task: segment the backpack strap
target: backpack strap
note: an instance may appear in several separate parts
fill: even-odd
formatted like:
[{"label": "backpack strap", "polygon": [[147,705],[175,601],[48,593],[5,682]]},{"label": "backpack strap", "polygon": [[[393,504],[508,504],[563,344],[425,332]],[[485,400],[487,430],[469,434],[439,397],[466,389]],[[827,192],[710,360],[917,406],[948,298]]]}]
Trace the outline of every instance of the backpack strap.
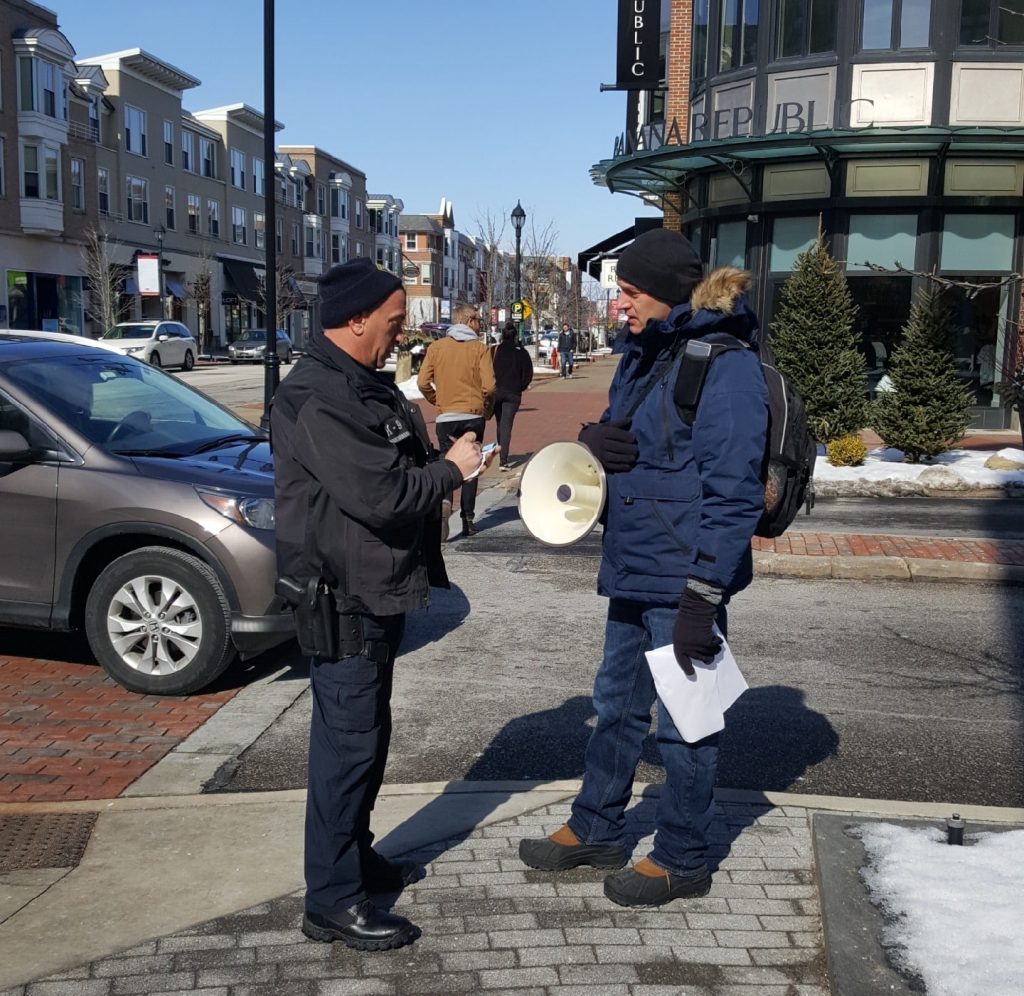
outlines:
[{"label": "backpack strap", "polygon": [[668,354],[651,373],[644,388],[634,400],[626,416],[630,420],[651,391],[663,381],[677,360],[682,347],[686,344],[687,340],[681,336],[681,331],[677,331],[676,336],[669,348]]},{"label": "backpack strap", "polygon": [[748,349],[753,348],[728,333],[712,333],[700,339],[687,340],[674,389],[674,400],[685,423],[692,427],[708,370],[714,359],[722,353],[740,349]]}]

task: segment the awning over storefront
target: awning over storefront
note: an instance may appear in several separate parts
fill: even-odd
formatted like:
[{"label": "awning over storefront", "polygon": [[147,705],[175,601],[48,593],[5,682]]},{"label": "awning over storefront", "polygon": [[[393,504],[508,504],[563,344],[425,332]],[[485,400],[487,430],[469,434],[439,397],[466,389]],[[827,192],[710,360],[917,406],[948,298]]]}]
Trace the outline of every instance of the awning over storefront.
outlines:
[{"label": "awning over storefront", "polygon": [[601,161],[589,170],[594,183],[616,192],[632,193],[646,199],[675,193],[690,174],[710,169],[729,169],[736,175],[749,165],[774,161],[817,158],[830,163],[845,155],[885,154],[889,155],[981,153],[1016,157],[1024,153],[1024,128],[966,128],[910,127],[905,128],[867,128],[802,132],[755,137],[747,136],[677,145],[664,145],[655,149]]},{"label": "awning over storefront", "polygon": [[221,258],[226,280],[226,291],[236,295],[241,299],[252,302],[258,302],[261,298],[261,286],[253,264],[243,261],[226,258]]},{"label": "awning over storefront", "polygon": [[130,296],[135,296],[139,294],[138,285],[135,277],[131,275],[127,275],[124,279],[124,293]]},{"label": "awning over storefront", "polygon": [[595,279],[600,279],[601,260],[605,258],[616,258],[637,236],[650,229],[662,227],[662,218],[656,217],[635,218],[635,224],[578,253],[577,265],[580,270],[586,272]]},{"label": "awning over storefront", "polygon": [[186,299],[188,295],[186,288],[179,278],[168,275],[164,277],[165,293],[171,295],[180,300]]}]

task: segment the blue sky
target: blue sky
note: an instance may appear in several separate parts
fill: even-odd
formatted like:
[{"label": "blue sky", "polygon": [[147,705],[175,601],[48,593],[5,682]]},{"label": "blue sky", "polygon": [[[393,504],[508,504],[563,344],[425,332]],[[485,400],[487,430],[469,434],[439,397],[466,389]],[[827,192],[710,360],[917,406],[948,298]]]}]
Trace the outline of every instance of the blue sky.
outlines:
[{"label": "blue sky", "polygon": [[[506,218],[518,198],[540,227],[552,222],[559,235],[556,249],[570,256],[652,212],[640,200],[593,185],[588,167],[611,154],[615,135],[623,130],[626,95],[599,92],[599,84],[615,79],[615,0],[386,0],[368,4],[351,0],[276,1],[276,116],[285,126],[279,144],[317,144],[366,172],[371,192],[401,196],[407,213],[435,213],[443,196],[453,201],[457,227],[474,235],[485,211]],[[242,101],[262,110],[262,0],[44,0],[58,15],[62,29],[81,58],[139,47],[201,79],[203,85],[184,94],[184,107],[192,111]]]}]

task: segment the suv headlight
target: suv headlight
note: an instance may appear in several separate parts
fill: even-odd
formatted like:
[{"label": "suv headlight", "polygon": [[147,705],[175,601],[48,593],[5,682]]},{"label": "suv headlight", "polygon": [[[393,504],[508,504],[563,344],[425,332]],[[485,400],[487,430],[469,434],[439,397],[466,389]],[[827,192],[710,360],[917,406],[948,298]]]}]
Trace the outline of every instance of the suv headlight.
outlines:
[{"label": "suv headlight", "polygon": [[130,346],[125,348],[125,352],[130,355],[146,351],[145,350],[146,348],[145,344],[140,346]]},{"label": "suv headlight", "polygon": [[273,530],[275,526],[275,504],[273,499],[256,497],[197,487],[196,491],[205,504],[237,524],[260,530]]}]

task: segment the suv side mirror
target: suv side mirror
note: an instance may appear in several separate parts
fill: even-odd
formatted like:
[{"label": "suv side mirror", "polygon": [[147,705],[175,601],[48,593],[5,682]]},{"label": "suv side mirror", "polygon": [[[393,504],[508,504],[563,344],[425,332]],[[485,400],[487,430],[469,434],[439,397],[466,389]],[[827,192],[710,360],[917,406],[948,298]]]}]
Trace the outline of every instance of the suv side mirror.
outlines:
[{"label": "suv side mirror", "polygon": [[35,452],[26,439],[22,434],[9,430],[0,430],[0,462],[23,462],[32,458]]},{"label": "suv side mirror", "polygon": [[157,342],[165,342],[169,340],[170,336],[166,333],[162,333],[157,336]]}]

